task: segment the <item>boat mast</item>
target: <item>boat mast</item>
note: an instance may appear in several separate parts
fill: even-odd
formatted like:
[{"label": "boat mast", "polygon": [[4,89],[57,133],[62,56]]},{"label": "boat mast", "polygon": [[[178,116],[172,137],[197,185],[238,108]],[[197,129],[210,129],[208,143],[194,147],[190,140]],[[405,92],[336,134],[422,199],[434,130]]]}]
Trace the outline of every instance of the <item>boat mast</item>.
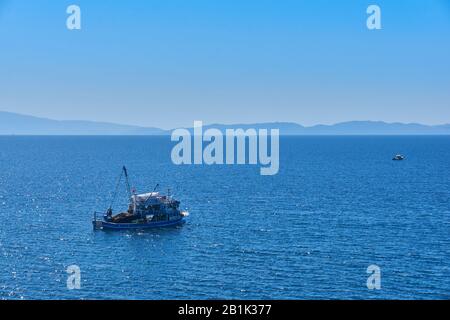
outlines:
[{"label": "boat mast", "polygon": [[125,175],[126,174],[126,170],[124,166],[123,168],[123,171],[121,172],[119,177],[118,178],[116,185],[115,190],[112,197],[110,205],[107,211],[108,214],[112,214],[112,207],[114,203],[118,193],[118,189],[123,176],[125,171]]},{"label": "boat mast", "polygon": [[126,185],[129,198],[132,204],[132,209],[134,214],[136,214],[136,201],[135,197],[132,196],[135,195],[135,190],[131,190],[129,179],[126,167],[124,165],[123,167],[123,173],[124,171]]},{"label": "boat mast", "polygon": [[126,167],[124,165],[123,167],[123,173],[124,171],[126,185],[129,198],[131,199],[132,197],[131,187],[130,186],[129,179]]}]

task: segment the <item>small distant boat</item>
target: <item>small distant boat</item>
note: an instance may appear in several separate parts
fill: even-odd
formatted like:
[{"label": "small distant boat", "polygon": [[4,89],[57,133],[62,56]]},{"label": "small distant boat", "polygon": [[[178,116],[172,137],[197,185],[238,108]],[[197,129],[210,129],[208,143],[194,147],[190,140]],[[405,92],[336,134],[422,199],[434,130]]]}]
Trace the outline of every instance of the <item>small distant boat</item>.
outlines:
[{"label": "small distant boat", "polygon": [[128,210],[114,215],[112,208],[112,204],[102,217],[98,217],[98,213],[94,211],[93,226],[94,230],[113,230],[136,229],[143,229],[167,227],[179,225],[185,223],[185,218],[189,215],[187,211],[183,211],[179,209],[180,202],[172,198],[169,191],[167,195],[162,195],[156,191],[158,184],[152,192],[141,194],[136,194],[135,190],[131,191],[127,170],[124,165],[118,182],[116,188],[112,203],[116,197],[118,188],[123,175],[125,176],[126,185],[130,201],[129,203]]},{"label": "small distant boat", "polygon": [[394,156],[392,160],[397,161],[403,160],[406,158],[403,156],[404,155],[398,154]]}]

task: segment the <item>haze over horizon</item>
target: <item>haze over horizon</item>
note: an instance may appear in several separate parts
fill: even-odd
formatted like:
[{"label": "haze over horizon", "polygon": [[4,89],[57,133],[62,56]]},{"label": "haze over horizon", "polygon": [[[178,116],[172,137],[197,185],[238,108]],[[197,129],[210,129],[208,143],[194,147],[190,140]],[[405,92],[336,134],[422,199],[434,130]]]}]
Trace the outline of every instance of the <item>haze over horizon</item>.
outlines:
[{"label": "haze over horizon", "polygon": [[0,110],[59,120],[87,120],[163,128],[190,127],[194,120],[227,124],[275,122],[293,122],[308,126],[354,121],[380,121],[436,125],[450,122],[450,6],[446,0],[428,1],[424,0],[374,1],[382,9],[382,30],[370,31],[366,27],[368,1],[360,0],[333,2],[323,0],[313,1],[286,0],[281,3],[267,0],[231,1],[214,2],[203,0],[136,1],[128,3],[76,0],[82,11],[82,31],[66,30],[66,7],[73,2],[41,0],[31,2],[0,0],[0,69]]},{"label": "haze over horizon", "polygon": [[[414,123],[392,123],[369,121],[349,121],[328,125],[303,126],[294,122],[271,122],[244,124],[243,123],[227,124],[213,123],[215,124],[202,123],[203,132],[210,128],[218,129],[223,133],[228,129],[277,129],[281,135],[445,135],[450,136],[450,124],[431,126]],[[154,126],[135,126],[118,123],[72,120],[55,120],[8,112],[0,111],[0,136],[23,135],[92,135],[171,135],[176,127],[167,130]],[[189,132],[193,132],[193,126],[186,126]]]},{"label": "haze over horizon", "polygon": [[[450,121],[435,124],[431,124],[416,122],[404,122],[398,121],[392,122],[381,120],[370,120],[366,119],[360,120],[354,119],[350,119],[345,121],[328,123],[318,123],[307,125],[294,121],[281,121],[273,120],[275,121],[255,122],[257,121],[249,122],[220,122],[202,123],[206,126],[219,125],[243,125],[262,124],[271,123],[269,124],[282,123],[296,124],[306,128],[320,126],[332,126],[347,123],[364,122],[371,123],[369,122],[377,123],[394,124],[415,125],[415,124],[427,126],[438,126],[449,125]],[[143,125],[130,123],[118,122],[112,122],[103,120],[81,119],[77,118],[71,119],[58,119],[30,114],[21,113],[8,111],[0,109],[0,116],[3,114],[8,114],[26,117],[36,118],[45,120],[67,122],[73,121],[74,122],[85,122],[104,123],[120,125],[142,127],[148,128],[151,127],[168,130],[185,127],[186,128],[192,128],[193,123],[183,126],[173,126],[168,128],[164,128],[157,125]],[[200,118],[193,121],[202,121]]]}]

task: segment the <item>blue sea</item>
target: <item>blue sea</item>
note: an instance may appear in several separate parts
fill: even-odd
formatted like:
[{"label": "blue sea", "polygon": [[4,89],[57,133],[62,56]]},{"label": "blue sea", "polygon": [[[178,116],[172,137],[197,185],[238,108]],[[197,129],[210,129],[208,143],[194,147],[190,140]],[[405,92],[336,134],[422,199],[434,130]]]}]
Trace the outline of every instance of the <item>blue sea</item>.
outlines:
[{"label": "blue sea", "polygon": [[[256,165],[177,166],[171,163],[170,152],[173,145],[169,137],[0,137],[0,299],[450,299],[450,137],[282,137],[280,141],[280,172],[274,176],[261,176]],[[94,232],[91,223],[93,212],[105,210],[109,205],[122,165],[127,165],[132,184],[139,192],[151,191],[158,182],[162,191],[168,188],[190,213],[185,225],[175,228],[147,231]],[[369,290],[366,285],[369,265],[378,265],[381,271],[381,290]],[[67,290],[67,268],[75,264],[81,269],[81,289]],[[126,190],[122,184],[113,208],[118,212],[127,206]],[[398,153],[406,155],[406,161],[392,161],[392,156]]]}]

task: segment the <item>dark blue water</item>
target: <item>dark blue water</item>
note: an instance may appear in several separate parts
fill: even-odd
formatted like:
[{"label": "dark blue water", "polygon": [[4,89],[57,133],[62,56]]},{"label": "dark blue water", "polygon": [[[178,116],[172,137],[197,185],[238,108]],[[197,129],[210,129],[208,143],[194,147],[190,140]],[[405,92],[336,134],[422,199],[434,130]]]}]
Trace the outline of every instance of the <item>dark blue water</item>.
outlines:
[{"label": "dark blue water", "polygon": [[[6,299],[96,299],[261,298],[265,299],[368,298],[450,298],[450,137],[293,137],[280,139],[280,173],[275,176],[260,176],[258,166],[174,166],[170,159],[171,142],[165,137],[0,137],[0,297]],[[122,164],[129,168],[133,184],[140,191],[152,190],[156,183],[171,187],[173,193],[191,213],[187,223],[180,228],[142,232],[94,232],[91,225],[92,211],[107,209]],[[66,289],[67,266],[74,264],[81,268],[81,290]],[[368,290],[366,268],[374,263],[381,268],[381,290]],[[123,187],[115,207],[117,211],[126,205],[126,191]],[[390,160],[395,153],[405,153],[407,160],[397,162]]]}]

